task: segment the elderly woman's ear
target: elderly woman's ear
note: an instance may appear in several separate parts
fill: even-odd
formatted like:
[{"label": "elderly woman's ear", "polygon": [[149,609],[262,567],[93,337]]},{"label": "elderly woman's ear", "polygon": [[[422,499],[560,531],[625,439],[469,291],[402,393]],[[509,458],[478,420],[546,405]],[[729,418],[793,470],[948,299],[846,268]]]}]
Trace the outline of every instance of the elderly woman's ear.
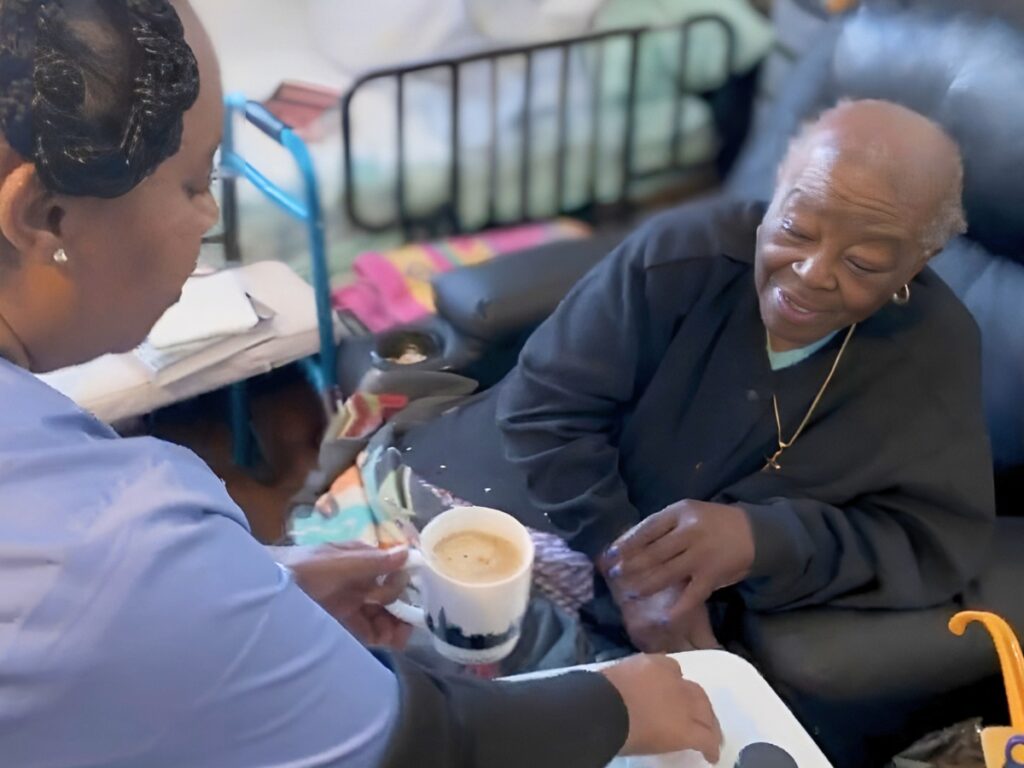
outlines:
[{"label": "elderly woman's ear", "polygon": [[[20,161],[4,173],[0,181],[0,232],[8,247],[14,250],[21,259],[51,259],[61,246],[59,231],[63,212],[52,193],[44,187],[32,162]],[[9,166],[6,156],[4,161],[0,161],[0,167]]]},{"label": "elderly woman's ear", "polygon": [[908,285],[923,271],[930,261],[942,248],[921,249],[920,254],[914,262],[912,269],[905,279],[904,283]]}]

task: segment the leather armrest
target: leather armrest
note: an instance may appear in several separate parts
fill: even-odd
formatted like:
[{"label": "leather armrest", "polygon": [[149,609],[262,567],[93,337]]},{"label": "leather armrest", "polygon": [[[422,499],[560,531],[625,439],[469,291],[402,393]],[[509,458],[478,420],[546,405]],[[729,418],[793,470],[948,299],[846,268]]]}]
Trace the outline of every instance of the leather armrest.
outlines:
[{"label": "leather armrest", "polygon": [[625,230],[606,231],[586,239],[558,241],[527,250],[499,257],[478,265],[460,268],[436,277],[432,283],[438,315],[448,321],[455,330],[470,337],[489,343],[498,343],[506,341],[539,324],[550,314],[573,285],[625,237]]},{"label": "leather armrest", "polygon": [[743,614],[743,648],[793,710],[837,768],[850,768],[887,763],[891,756],[925,734],[967,718],[981,716],[992,722],[1006,722],[1005,703],[995,646],[981,626],[971,627],[964,637],[954,637],[947,628],[948,619],[963,607],[998,612],[1019,630],[1024,627],[1024,604],[1019,597],[1019,585],[1024,577],[1024,563],[1019,554],[1024,543],[1024,519],[998,519],[996,541],[989,568],[961,599],[939,607],[914,611],[873,611],[818,608],[769,615]]},{"label": "leather armrest", "polygon": [[976,683],[999,670],[994,644],[982,627],[972,627],[964,637],[955,637],[946,626],[953,613],[966,608],[998,612],[1020,631],[1024,633],[1024,603],[1020,598],[1020,584],[1024,582],[1024,518],[999,518],[990,567],[960,601],[934,608],[914,611],[873,611],[820,608],[768,615],[749,613],[744,618],[743,643],[772,682],[821,699],[840,701],[891,697],[924,699]]},{"label": "leather armrest", "polygon": [[770,615],[750,613],[744,620],[743,644],[773,685],[835,703],[896,697],[924,699],[973,684],[998,671],[994,649],[986,633],[980,631],[961,638],[953,636],[946,627],[949,620],[961,607],[952,603],[942,607],[918,611],[863,611],[821,608]]}]

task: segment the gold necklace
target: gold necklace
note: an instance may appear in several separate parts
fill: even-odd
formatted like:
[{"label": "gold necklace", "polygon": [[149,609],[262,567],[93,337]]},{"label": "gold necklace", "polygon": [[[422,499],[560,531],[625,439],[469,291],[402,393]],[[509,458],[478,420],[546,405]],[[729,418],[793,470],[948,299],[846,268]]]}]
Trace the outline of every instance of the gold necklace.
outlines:
[{"label": "gold necklace", "polygon": [[856,322],[849,329],[827,376],[801,422],[791,437],[788,441],[783,440],[780,414],[777,396],[773,393],[773,405],[777,431],[778,449],[768,460],[762,470],[781,470],[779,459],[784,452],[794,444],[805,428],[831,381],[856,327]]}]

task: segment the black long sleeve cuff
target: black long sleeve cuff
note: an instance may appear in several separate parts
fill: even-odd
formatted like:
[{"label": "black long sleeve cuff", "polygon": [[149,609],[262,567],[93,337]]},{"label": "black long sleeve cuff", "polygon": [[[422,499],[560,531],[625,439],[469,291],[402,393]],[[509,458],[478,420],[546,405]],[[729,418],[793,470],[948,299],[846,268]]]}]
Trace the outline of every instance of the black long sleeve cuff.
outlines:
[{"label": "black long sleeve cuff", "polygon": [[397,655],[377,653],[378,658],[396,674],[401,690],[400,712],[381,768],[517,768],[527,764],[533,768],[602,768],[613,759],[625,742],[628,732],[628,715],[624,704],[614,687],[599,673],[574,672],[551,678],[519,682],[488,682],[462,676],[432,673]]}]

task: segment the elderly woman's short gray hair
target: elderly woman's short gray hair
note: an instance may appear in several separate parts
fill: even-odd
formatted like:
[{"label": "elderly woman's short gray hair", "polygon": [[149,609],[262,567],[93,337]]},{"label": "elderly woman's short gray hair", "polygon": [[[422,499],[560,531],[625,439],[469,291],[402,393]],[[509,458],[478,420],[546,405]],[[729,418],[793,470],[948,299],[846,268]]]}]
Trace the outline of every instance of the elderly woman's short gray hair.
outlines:
[{"label": "elderly woman's short gray hair", "polygon": [[[920,116],[949,139],[955,151],[952,174],[936,206],[935,214],[922,234],[922,246],[926,252],[936,251],[944,247],[949,240],[967,231],[967,221],[962,201],[964,172],[962,156],[956,143],[941,125],[925,116]],[[781,176],[789,161],[807,142],[820,122],[831,113],[844,108],[853,103],[851,99],[843,99],[834,106],[821,113],[815,118],[804,122],[799,132],[790,140],[784,157],[779,167],[779,175]]]},{"label": "elderly woman's short gray hair", "polygon": [[962,201],[964,172],[962,158],[958,150],[955,160],[954,176],[939,202],[936,213],[930,225],[926,228],[923,238],[926,251],[940,250],[950,239],[967,232],[967,221]]}]

